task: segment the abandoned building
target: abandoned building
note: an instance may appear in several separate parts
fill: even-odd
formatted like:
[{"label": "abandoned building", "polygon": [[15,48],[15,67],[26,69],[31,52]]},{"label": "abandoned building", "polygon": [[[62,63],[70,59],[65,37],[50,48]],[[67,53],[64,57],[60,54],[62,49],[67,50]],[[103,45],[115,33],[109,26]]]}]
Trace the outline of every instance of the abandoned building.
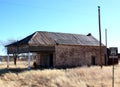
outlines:
[{"label": "abandoned building", "polygon": [[[100,57],[100,52],[99,41],[90,34],[86,35],[76,34],[64,33],[48,32],[38,31],[34,33],[21,40],[8,45],[6,45],[8,55],[11,54],[29,53],[27,54],[30,55],[30,53],[36,53],[36,64],[41,66],[48,67],[54,67],[58,68],[63,67],[70,67],[86,65],[100,65],[102,62],[103,66],[106,62],[106,57],[105,59],[106,51],[106,45],[105,47],[102,43],[101,50],[101,55]],[[30,62],[30,58],[28,55],[28,63]]]}]

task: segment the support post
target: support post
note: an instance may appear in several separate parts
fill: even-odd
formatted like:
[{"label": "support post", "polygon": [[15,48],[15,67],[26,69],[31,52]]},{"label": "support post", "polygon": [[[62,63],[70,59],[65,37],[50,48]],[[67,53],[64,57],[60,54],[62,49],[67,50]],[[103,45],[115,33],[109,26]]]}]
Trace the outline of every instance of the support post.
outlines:
[{"label": "support post", "polygon": [[28,70],[30,70],[30,51],[28,54]]},{"label": "support post", "polygon": [[113,74],[112,81],[112,87],[114,87],[114,54],[112,54],[112,61],[113,59],[112,63],[113,61],[113,65],[112,74]]},{"label": "support post", "polygon": [[105,37],[106,49],[106,65],[108,65],[108,58],[107,47],[107,29],[105,29]]},{"label": "support post", "polygon": [[9,55],[8,53],[7,62],[7,67],[9,70]]}]

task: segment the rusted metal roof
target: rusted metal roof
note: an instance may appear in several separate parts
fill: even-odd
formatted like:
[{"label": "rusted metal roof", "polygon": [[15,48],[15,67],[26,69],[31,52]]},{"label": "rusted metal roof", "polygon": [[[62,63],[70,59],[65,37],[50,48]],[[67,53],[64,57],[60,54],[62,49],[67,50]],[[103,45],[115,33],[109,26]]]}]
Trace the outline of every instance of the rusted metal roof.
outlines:
[{"label": "rusted metal roof", "polygon": [[29,40],[32,38],[35,33],[32,34],[23,39],[19,41],[14,42],[10,44],[6,45],[6,47],[11,46],[16,46],[21,45],[28,44]]},{"label": "rusted metal roof", "polygon": [[99,41],[91,35],[86,35],[76,34],[64,33],[48,32],[38,31],[29,36],[17,42],[13,43],[9,45],[6,46],[10,46],[18,44],[20,45],[24,44],[28,44],[32,46],[36,46],[47,45],[54,45],[58,44],[69,45],[80,45],[95,46],[99,46]]}]

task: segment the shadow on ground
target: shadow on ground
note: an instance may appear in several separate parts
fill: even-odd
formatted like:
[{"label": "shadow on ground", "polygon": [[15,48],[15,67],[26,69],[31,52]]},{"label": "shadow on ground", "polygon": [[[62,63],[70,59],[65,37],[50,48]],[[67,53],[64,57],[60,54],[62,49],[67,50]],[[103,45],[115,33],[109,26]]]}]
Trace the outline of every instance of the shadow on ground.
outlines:
[{"label": "shadow on ground", "polygon": [[[27,71],[34,70],[38,70],[51,69],[51,70],[54,69],[66,69],[77,68],[73,66],[71,67],[64,67],[60,68],[62,67],[55,68],[51,67],[52,68],[43,67],[39,66],[41,67],[30,67],[32,68],[28,70],[28,68],[8,68],[10,69],[6,68],[0,69],[0,76],[7,73],[13,73],[17,74]],[[78,66],[81,67],[83,66]],[[89,67],[91,66],[86,66]]]},{"label": "shadow on ground", "polygon": [[8,68],[10,69],[5,68],[4,69],[0,69],[0,77],[2,74],[11,73],[17,73],[15,74],[20,73],[25,71],[29,71],[28,70],[27,68]]}]

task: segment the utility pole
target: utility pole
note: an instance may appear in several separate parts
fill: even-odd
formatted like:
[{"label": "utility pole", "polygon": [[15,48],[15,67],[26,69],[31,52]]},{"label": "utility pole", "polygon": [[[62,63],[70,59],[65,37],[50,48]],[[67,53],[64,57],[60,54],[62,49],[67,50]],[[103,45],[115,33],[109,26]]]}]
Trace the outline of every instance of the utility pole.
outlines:
[{"label": "utility pole", "polygon": [[101,27],[100,14],[100,6],[98,6],[98,17],[99,29],[99,41],[100,53],[100,65],[102,69],[102,62],[101,49],[101,44],[102,46],[101,41]]},{"label": "utility pole", "polygon": [[107,46],[107,29],[105,29],[105,38],[106,48]]}]

